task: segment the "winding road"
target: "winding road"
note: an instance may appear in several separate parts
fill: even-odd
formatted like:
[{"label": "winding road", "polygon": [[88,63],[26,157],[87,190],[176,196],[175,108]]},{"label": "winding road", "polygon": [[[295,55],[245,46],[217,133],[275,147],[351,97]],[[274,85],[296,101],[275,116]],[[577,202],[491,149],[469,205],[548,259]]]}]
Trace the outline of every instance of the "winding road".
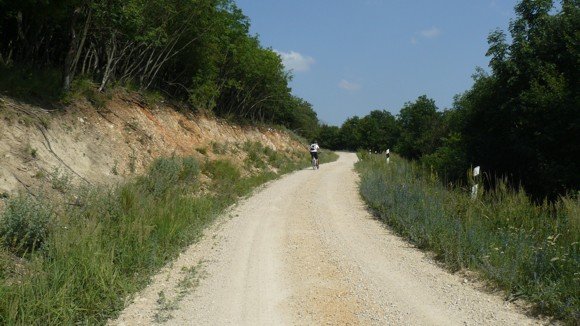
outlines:
[{"label": "winding road", "polygon": [[200,241],[183,252],[177,260],[162,270],[145,290],[138,294],[112,325],[142,325],[162,323],[168,325],[536,325],[542,322],[525,315],[499,295],[485,291],[482,285],[463,276],[451,274],[437,265],[430,257],[393,234],[369,213],[359,196],[357,186],[358,176],[353,170],[356,154],[341,153],[338,161],[320,166],[320,170],[300,170],[268,184],[233,208],[208,229]]}]

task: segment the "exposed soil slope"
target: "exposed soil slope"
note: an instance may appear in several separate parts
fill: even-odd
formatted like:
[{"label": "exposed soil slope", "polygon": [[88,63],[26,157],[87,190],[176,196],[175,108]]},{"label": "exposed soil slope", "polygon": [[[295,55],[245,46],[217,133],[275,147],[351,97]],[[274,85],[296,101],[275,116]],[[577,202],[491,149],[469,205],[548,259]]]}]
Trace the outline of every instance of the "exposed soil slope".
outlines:
[{"label": "exposed soil slope", "polygon": [[309,169],[294,173],[270,184],[238,206],[207,232],[204,239],[184,252],[177,261],[166,267],[112,325],[144,325],[164,321],[170,325],[368,325],[533,325],[541,322],[527,317],[500,297],[477,290],[472,283],[439,267],[426,255],[395,236],[369,214],[357,191],[357,176],[353,169],[355,154],[342,154],[338,162],[323,165],[319,171]]},{"label": "exposed soil slope", "polygon": [[8,98],[0,98],[0,197],[6,197],[25,190],[35,194],[51,191],[51,179],[68,178],[74,183],[102,184],[121,180],[127,176],[141,173],[153,159],[159,156],[180,155],[192,155],[202,160],[226,157],[239,163],[246,159],[244,150],[227,150],[238,148],[247,141],[258,142],[277,150],[297,150],[302,146],[297,140],[286,133],[266,128],[249,127],[244,128],[201,115],[194,115],[181,112],[176,107],[162,103],[146,106],[137,94],[118,94],[101,109],[94,108],[88,101],[77,101],[65,110],[51,112]]}]

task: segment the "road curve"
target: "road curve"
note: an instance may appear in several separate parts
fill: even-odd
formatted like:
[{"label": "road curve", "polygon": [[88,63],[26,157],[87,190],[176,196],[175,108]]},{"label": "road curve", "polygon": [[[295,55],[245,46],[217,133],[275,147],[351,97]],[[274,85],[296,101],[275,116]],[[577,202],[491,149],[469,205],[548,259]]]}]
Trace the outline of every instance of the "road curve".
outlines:
[{"label": "road curve", "polygon": [[[357,156],[342,152],[337,162],[323,165],[316,171],[310,169],[299,171],[267,185],[235,207],[211,227],[200,242],[190,247],[153,279],[150,286],[136,296],[133,301],[111,325],[144,325],[162,322],[168,325],[535,325],[541,321],[525,316],[499,296],[478,290],[476,285],[460,276],[451,274],[439,267],[428,256],[394,235],[368,213],[358,194],[357,185],[358,177],[352,168]],[[195,267],[197,274],[193,278],[190,267]]]}]

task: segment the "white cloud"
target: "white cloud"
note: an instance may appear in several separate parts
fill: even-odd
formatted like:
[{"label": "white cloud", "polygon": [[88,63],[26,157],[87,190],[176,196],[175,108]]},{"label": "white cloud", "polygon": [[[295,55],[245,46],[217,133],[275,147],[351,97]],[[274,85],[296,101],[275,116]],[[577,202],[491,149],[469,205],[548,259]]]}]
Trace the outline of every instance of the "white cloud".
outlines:
[{"label": "white cloud", "polygon": [[441,35],[441,31],[440,29],[436,27],[432,27],[432,28],[424,30],[423,29],[420,33],[423,37],[431,39],[432,38],[439,37],[437,36]]},{"label": "white cloud", "polygon": [[338,87],[340,87],[342,89],[349,91],[356,91],[361,89],[362,87],[360,84],[352,82],[350,82],[344,79],[343,79],[339,82]]},{"label": "white cloud", "polygon": [[439,28],[434,26],[434,27],[417,32],[411,37],[410,42],[411,44],[416,45],[420,43],[420,39],[433,39],[439,37],[442,33],[442,32]]},{"label": "white cloud", "polygon": [[302,72],[310,70],[311,65],[315,64],[315,60],[311,57],[302,55],[301,53],[293,51],[288,52],[284,52],[276,50],[273,51],[278,54],[282,58],[282,62],[286,69],[291,71],[298,72]]}]

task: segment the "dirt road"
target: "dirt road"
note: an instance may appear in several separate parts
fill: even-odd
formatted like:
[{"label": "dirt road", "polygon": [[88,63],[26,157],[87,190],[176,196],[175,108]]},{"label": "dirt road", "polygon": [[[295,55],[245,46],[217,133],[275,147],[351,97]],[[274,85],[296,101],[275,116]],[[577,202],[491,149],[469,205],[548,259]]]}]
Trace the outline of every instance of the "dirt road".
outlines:
[{"label": "dirt road", "polygon": [[499,296],[477,290],[474,284],[460,276],[450,274],[436,265],[429,257],[395,236],[367,212],[357,192],[357,175],[352,169],[357,157],[353,154],[342,154],[337,162],[323,165],[319,171],[303,170],[271,183],[250,198],[242,202],[210,229],[199,243],[191,247],[154,279],[150,286],[136,297],[134,301],[112,325],[139,325],[163,322],[170,325],[490,325],[532,325],[540,322],[523,315]]}]

